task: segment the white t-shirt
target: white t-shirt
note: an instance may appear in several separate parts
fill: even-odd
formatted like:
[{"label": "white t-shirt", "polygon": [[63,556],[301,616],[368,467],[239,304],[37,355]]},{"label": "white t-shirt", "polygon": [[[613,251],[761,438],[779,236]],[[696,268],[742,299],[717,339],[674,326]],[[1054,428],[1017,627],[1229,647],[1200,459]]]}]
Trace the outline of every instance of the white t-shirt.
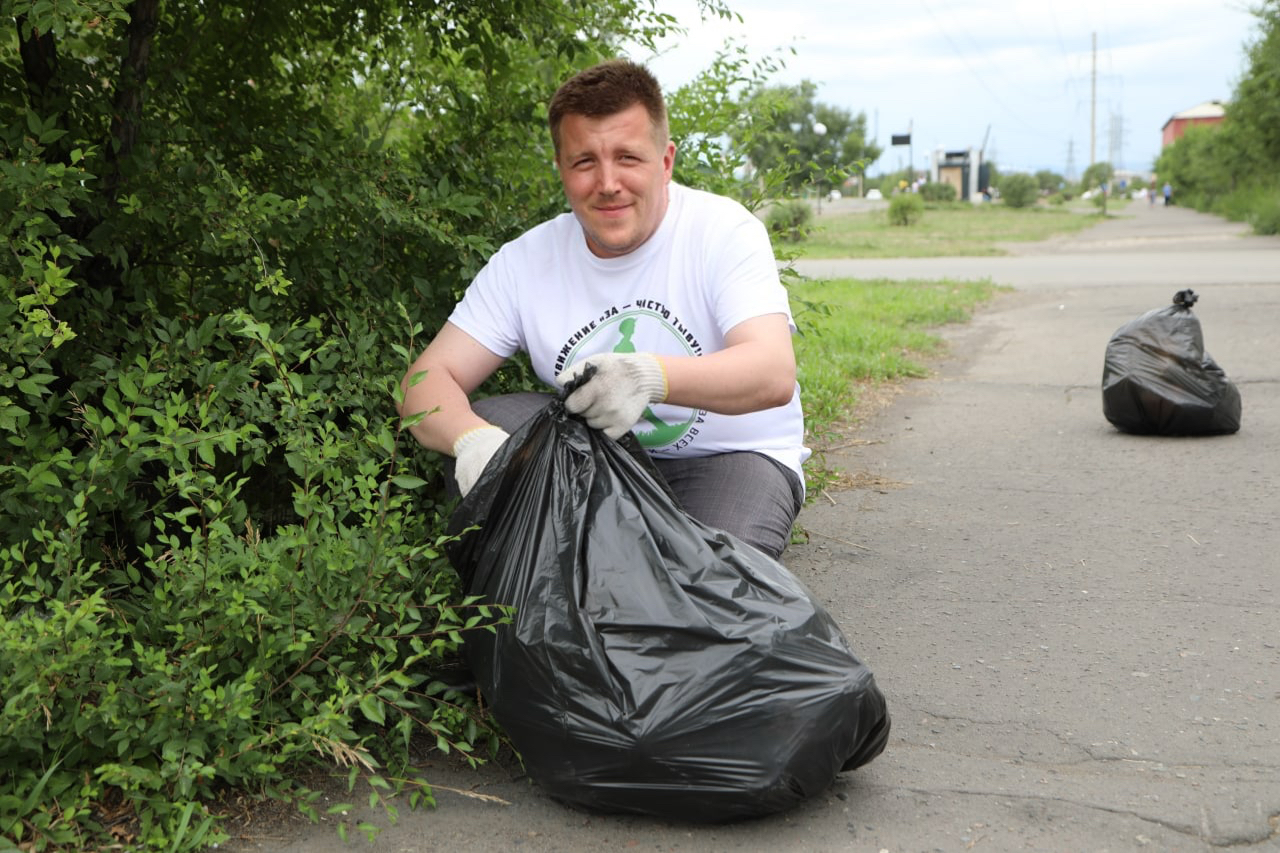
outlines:
[{"label": "white t-shirt", "polygon": [[[780,281],[765,225],[734,200],[671,183],[667,211],[656,233],[636,250],[619,258],[602,259],[590,253],[575,215],[568,212],[538,226],[503,246],[477,275],[449,320],[500,357],[526,351],[538,376],[551,387],[560,371],[586,356],[604,352],[645,352],[694,357],[723,349],[725,333],[744,320],[773,313],[785,314],[794,329],[786,291]],[[798,384],[789,404],[743,415],[725,415],[665,404],[653,405],[632,431],[654,457],[700,456],[743,450],[764,453],[792,470],[803,480],[801,465],[810,452],[803,444],[804,427]]]}]

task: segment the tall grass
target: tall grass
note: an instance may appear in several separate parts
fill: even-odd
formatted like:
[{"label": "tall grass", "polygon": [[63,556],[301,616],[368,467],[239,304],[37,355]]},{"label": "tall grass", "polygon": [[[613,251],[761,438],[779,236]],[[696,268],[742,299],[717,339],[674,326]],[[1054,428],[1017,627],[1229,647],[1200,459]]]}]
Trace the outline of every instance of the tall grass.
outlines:
[{"label": "tall grass", "polygon": [[1248,222],[1253,228],[1254,233],[1261,235],[1271,235],[1280,234],[1280,182],[1272,184],[1256,183],[1238,188],[1214,200],[1212,204],[1196,205],[1202,209],[1207,209],[1235,221]]}]

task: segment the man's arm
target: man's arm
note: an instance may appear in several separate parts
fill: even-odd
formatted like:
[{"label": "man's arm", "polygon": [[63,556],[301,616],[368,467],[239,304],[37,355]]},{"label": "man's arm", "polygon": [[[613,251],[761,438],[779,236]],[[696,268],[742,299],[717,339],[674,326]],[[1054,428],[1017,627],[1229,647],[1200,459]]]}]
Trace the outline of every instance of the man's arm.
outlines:
[{"label": "man's arm", "polygon": [[505,359],[495,354],[452,323],[447,322],[410,368],[401,383],[406,395],[398,410],[402,418],[421,412],[428,412],[427,416],[411,427],[412,434],[424,446],[430,449],[451,454],[456,441],[463,433],[488,424],[472,411],[468,395],[498,369]]},{"label": "man's arm", "polygon": [[699,357],[656,356],[665,371],[667,384],[666,403],[702,409],[722,414],[744,414],[784,405],[790,401],[795,391],[796,365],[789,320],[785,314],[775,313],[748,319],[733,327],[725,336],[725,349]]},{"label": "man's arm", "polygon": [[562,386],[592,367],[597,373],[565,399],[566,410],[582,416],[589,425],[616,439],[633,427],[648,404],[664,402],[731,415],[750,413],[784,405],[794,396],[796,371],[789,321],[785,314],[777,313],[744,320],[727,333],[725,349],[703,356],[673,356],[648,353],[600,353],[576,363],[556,378]]}]

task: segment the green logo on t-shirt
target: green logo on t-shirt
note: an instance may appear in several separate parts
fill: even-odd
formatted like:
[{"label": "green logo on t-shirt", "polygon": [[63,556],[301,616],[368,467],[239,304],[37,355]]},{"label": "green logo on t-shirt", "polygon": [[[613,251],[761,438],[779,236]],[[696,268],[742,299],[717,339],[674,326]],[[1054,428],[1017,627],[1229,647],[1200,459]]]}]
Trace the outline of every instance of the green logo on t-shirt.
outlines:
[{"label": "green logo on t-shirt", "polygon": [[[654,428],[650,430],[635,429],[634,433],[640,444],[646,448],[660,447],[673,443],[683,436],[696,420],[696,412],[692,412],[686,421],[674,423],[666,423],[647,406],[641,416],[642,420]],[[618,324],[619,340],[612,351],[616,353],[633,353],[637,351],[631,339],[635,331],[636,316],[624,316]]]}]

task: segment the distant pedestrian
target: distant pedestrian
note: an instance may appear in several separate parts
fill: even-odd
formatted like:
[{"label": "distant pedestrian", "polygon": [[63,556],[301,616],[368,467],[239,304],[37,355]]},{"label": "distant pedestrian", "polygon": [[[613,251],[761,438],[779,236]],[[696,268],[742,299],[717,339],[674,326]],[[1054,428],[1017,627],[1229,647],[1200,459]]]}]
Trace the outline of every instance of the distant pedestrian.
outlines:
[{"label": "distant pedestrian", "polygon": [[1147,191],[1147,195],[1149,206],[1154,206],[1156,195],[1156,186],[1155,181],[1152,181]]},{"label": "distant pedestrian", "polygon": [[1166,182],[1163,187],[1164,206],[1168,207],[1171,203],[1172,191],[1172,187],[1170,183]]}]

